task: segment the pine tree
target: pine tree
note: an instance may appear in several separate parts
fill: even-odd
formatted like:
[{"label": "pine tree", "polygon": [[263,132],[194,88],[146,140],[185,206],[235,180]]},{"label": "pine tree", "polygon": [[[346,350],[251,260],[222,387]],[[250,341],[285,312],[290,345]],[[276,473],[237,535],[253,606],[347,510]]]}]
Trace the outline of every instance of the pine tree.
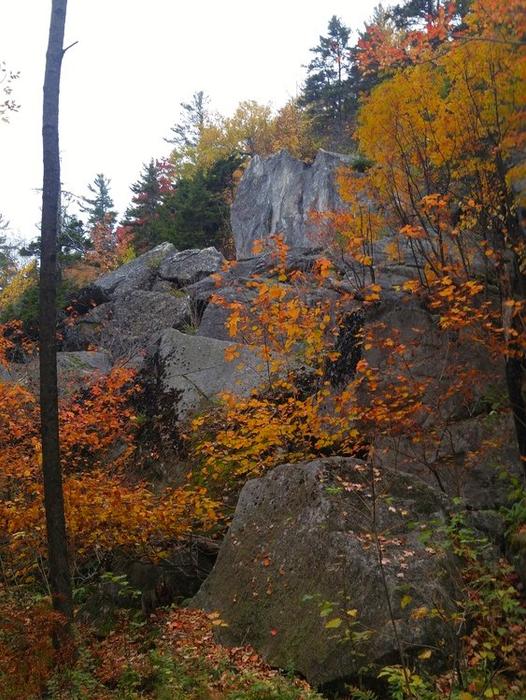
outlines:
[{"label": "pine tree", "polygon": [[7,122],[9,121],[9,113],[17,111],[19,107],[12,98],[12,82],[18,78],[19,74],[8,69],[4,61],[0,61],[0,121]]},{"label": "pine tree", "polygon": [[[57,260],[59,268],[62,269],[72,262],[81,258],[90,247],[90,242],[85,230],[84,222],[74,214],[69,213],[66,206],[61,206],[59,224],[56,242],[57,246]],[[41,253],[41,238],[38,237],[26,245],[21,247],[19,251],[20,255],[26,257],[39,257]]]},{"label": "pine tree", "polygon": [[116,213],[113,208],[114,204],[110,192],[110,179],[99,173],[94,179],[93,183],[88,185],[88,189],[92,196],[83,197],[80,206],[81,210],[88,215],[87,224],[90,227],[103,223],[113,226],[116,219]]},{"label": "pine tree", "polygon": [[234,174],[243,161],[243,155],[233,154],[226,158],[217,160],[208,170],[198,169],[191,178],[183,178],[178,181],[173,194],[167,198],[163,215],[170,217],[169,239],[178,249],[213,246],[226,250],[230,243],[231,231],[230,227],[229,206],[234,185]]},{"label": "pine tree", "polygon": [[0,212],[0,291],[8,284],[11,278],[16,272],[17,268],[16,251],[16,245],[11,241],[5,233],[9,227],[9,223]]},{"label": "pine tree", "polygon": [[[449,4],[442,1],[444,0],[405,0],[407,1],[394,6],[389,10],[389,14],[392,18],[398,28],[408,30],[419,28],[426,24],[429,18],[437,15],[440,7]],[[458,0],[455,4],[458,19],[460,22],[469,9],[471,0]]]},{"label": "pine tree", "polygon": [[137,253],[141,253],[170,238],[170,229],[172,224],[169,208],[165,208],[165,198],[172,192],[173,188],[168,172],[168,167],[165,163],[152,159],[149,163],[144,165],[139,180],[132,185],[130,189],[133,193],[132,202],[126,211],[122,224],[131,228],[133,235],[133,245]]},{"label": "pine tree", "polygon": [[347,139],[345,132],[350,118],[356,107],[356,96],[354,92],[351,77],[352,68],[351,53],[349,45],[350,30],[334,15],[329,22],[327,36],[320,36],[320,44],[310,50],[315,55],[307,67],[308,74],[299,103],[305,107],[313,122],[314,128],[318,135],[326,138],[331,145],[343,145]]},{"label": "pine tree", "polygon": [[171,128],[173,135],[171,138],[165,139],[168,143],[172,144],[179,150],[183,150],[197,146],[202,132],[209,120],[209,112],[208,110],[209,98],[203,91],[197,91],[192,96],[191,101],[187,103],[181,101],[182,115],[180,121]]}]

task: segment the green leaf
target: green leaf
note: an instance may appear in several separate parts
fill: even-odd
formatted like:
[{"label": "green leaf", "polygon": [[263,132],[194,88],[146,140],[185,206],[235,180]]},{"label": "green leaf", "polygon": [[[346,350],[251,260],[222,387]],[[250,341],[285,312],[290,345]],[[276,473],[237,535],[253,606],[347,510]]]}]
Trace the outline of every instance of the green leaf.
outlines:
[{"label": "green leaf", "polygon": [[326,601],[321,605],[320,612],[320,616],[322,617],[326,617],[332,612],[334,608],[333,604],[328,601]]}]

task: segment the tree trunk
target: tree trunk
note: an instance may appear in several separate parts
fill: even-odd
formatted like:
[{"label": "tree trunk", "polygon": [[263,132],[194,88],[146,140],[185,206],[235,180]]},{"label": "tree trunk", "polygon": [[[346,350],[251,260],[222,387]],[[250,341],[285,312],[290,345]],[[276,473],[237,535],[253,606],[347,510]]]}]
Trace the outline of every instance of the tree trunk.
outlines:
[{"label": "tree trunk", "polygon": [[60,183],[59,135],[58,128],[60,80],[67,0],[53,0],[46,63],[43,110],[43,163],[44,167],[42,209],[40,283],[40,396],[42,455],[45,505],[48,545],[49,576],[53,607],[69,620],[73,618],[72,589],[68,558],[61,468],[60,463],[56,349],[57,246],[57,233],[59,217]]},{"label": "tree trunk", "polygon": [[[509,400],[513,416],[516,435],[524,476],[526,479],[526,402],[523,389],[525,376],[526,357],[520,341],[524,336],[525,331],[523,315],[514,315],[511,321],[511,327],[516,333],[519,340],[510,343],[510,353],[506,360],[506,381]],[[526,298],[526,280],[520,269],[521,265],[516,252],[513,256],[509,297],[523,302]],[[514,222],[512,222],[513,233],[517,241],[519,231],[515,230]]]}]

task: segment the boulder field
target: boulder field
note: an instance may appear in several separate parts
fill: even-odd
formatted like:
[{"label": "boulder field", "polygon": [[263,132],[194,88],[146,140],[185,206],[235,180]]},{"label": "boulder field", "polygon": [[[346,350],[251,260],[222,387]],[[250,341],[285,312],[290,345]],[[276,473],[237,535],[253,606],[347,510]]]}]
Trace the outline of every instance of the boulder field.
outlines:
[{"label": "boulder field", "polygon": [[[375,304],[360,304],[359,299],[348,310],[365,328],[374,326],[396,334],[407,346],[415,379],[432,379],[433,392],[448,386],[447,366],[474,367],[485,380],[474,386],[469,396],[455,394],[440,404],[438,394],[425,396],[436,412],[422,419],[434,435],[434,442],[414,444],[404,436],[374,441],[375,466],[353,458],[332,457],[299,464],[285,464],[245,484],[215,565],[192,603],[219,613],[226,626],[217,628],[221,640],[237,646],[249,641],[273,665],[297,670],[316,686],[354,675],[431,649],[438,665],[455,635],[449,615],[460,595],[457,562],[440,547],[448,516],[460,502],[468,505],[477,530],[502,547],[505,532],[497,508],[505,502],[507,485],[498,477],[502,465],[519,474],[512,420],[489,409],[491,397],[504,393],[502,369],[482,347],[467,346],[452,334],[439,332],[436,318],[400,287],[415,274],[414,262],[393,261],[387,253],[389,236],[374,245],[375,281],[382,293]],[[261,280],[273,274],[270,254],[251,255],[253,242],[280,232],[289,246],[286,269],[309,271],[324,251],[308,212],[344,208],[334,180],[338,169],[349,162],[346,156],[321,151],[310,166],[282,152],[266,159],[254,157],[244,175],[232,207],[232,225],[238,259],[224,268],[224,258],[215,248],[179,251],[166,242],[96,281],[77,296],[79,315],[75,323],[65,328],[60,376],[70,381],[76,364],[81,382],[108,370],[112,363],[129,363],[144,373],[154,372],[157,393],[176,396],[178,416],[182,421],[226,390],[245,396],[263,381],[255,349],[245,344],[237,361],[226,361],[224,352],[233,342],[224,327],[228,312],[212,295],[247,303],[254,294],[247,282],[256,274]],[[334,273],[315,293],[327,299],[356,287],[356,279],[365,280],[369,270],[341,257],[333,259]],[[363,350],[370,364],[385,369],[382,380],[389,383],[391,370],[379,350]],[[35,381],[35,367],[2,369],[1,382],[25,372],[29,381]],[[524,570],[524,552],[518,547],[512,556]],[[355,368],[342,366],[338,371],[344,376]],[[437,442],[436,430],[447,422]]]}]

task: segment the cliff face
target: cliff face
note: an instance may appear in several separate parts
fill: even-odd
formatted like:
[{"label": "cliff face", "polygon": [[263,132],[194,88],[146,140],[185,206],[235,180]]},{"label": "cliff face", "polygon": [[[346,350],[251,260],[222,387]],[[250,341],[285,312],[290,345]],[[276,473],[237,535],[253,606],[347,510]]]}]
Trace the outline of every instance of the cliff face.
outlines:
[{"label": "cliff face", "polygon": [[289,247],[311,247],[319,243],[315,228],[309,221],[309,212],[342,209],[344,205],[339,195],[335,178],[338,168],[349,163],[349,156],[320,150],[312,164],[308,165],[294,158],[286,151],[282,151],[268,158],[254,157],[241,180],[231,213],[231,220],[238,260],[252,256],[253,242],[273,234],[281,234]]}]

